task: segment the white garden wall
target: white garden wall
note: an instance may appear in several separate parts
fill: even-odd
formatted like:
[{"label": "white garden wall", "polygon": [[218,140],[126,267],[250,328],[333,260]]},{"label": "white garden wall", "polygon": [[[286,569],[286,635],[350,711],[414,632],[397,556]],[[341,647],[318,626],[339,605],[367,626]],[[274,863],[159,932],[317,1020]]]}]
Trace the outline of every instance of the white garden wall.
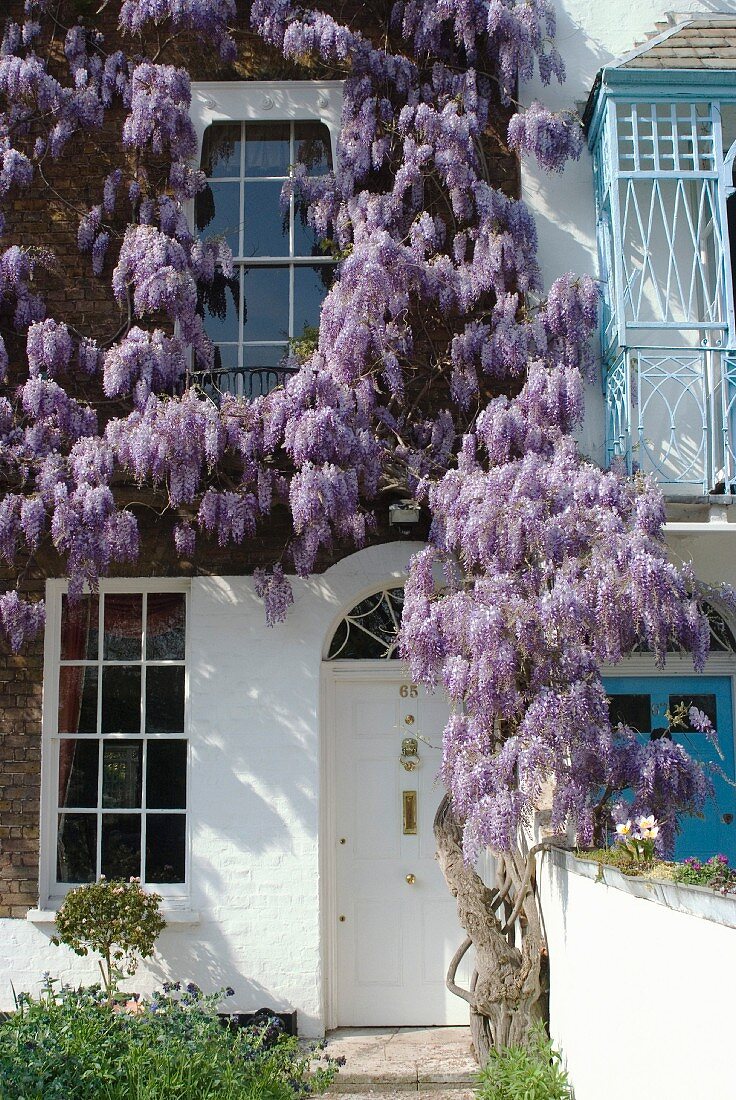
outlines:
[{"label": "white garden wall", "polygon": [[[265,1006],[297,1011],[300,1034],[320,1035],[324,1028],[319,831],[320,757],[320,677],[323,646],[342,616],[363,596],[391,583],[402,584],[408,560],[419,544],[403,542],[369,548],[342,560],[324,574],[305,581],[293,578],[295,602],[286,623],[269,631],[264,625],[264,611],[250,578],[201,577],[191,580],[189,662],[189,733],[192,749],[190,800],[192,831],[190,862],[192,887],[188,911],[171,914],[172,925],[161,936],[156,955],[125,987],[147,993],[166,979],[193,980],[208,992],[231,984],[237,995],[226,1007],[246,1011]],[[96,963],[49,944],[54,929],[47,914],[36,912],[34,920],[0,920],[0,1011],[13,1007],[12,987],[37,993],[44,970],[72,984],[97,980]]]},{"label": "white garden wall", "polygon": [[580,861],[564,851],[556,850],[541,857],[539,884],[549,950],[551,1032],[567,1066],[577,1100],[646,1100],[722,1100],[733,1095],[733,992],[736,987],[736,898],[723,898],[701,888],[660,885],[626,877],[607,867],[600,882],[598,865]]}]

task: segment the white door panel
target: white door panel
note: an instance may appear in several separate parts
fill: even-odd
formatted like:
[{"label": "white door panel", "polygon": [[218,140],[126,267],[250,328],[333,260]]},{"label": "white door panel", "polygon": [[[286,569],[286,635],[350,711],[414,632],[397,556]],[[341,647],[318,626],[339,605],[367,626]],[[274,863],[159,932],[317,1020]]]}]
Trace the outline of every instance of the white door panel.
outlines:
[{"label": "white door panel", "polygon": [[[436,862],[432,823],[443,789],[436,778],[441,759],[441,737],[447,714],[446,703],[418,688],[413,699],[399,669],[389,669],[377,680],[335,681],[335,813],[337,929],[336,1021],[339,1026],[420,1026],[467,1023],[467,1006],[445,989],[446,967],[465,935],[457,922],[455,905]],[[404,834],[403,797],[405,790],[417,793],[417,834]],[[420,765],[406,771],[399,760],[404,737],[418,738]],[[470,965],[468,956],[457,982],[467,987]],[[414,875],[414,884],[407,883],[407,875]]]}]

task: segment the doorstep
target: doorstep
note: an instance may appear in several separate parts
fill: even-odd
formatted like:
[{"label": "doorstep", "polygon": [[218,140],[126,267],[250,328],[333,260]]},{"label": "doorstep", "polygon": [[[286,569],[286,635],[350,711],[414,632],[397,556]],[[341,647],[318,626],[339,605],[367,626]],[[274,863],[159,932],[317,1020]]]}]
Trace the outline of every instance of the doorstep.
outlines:
[{"label": "doorstep", "polygon": [[328,1033],[326,1051],[331,1057],[344,1057],[346,1061],[329,1092],[329,1096],[349,1095],[354,1100],[369,1100],[374,1097],[386,1100],[393,1095],[406,1097],[406,1094],[431,1094],[432,1100],[472,1100],[478,1067],[472,1055],[470,1032],[468,1027],[446,1027],[406,1028],[342,1028]]}]

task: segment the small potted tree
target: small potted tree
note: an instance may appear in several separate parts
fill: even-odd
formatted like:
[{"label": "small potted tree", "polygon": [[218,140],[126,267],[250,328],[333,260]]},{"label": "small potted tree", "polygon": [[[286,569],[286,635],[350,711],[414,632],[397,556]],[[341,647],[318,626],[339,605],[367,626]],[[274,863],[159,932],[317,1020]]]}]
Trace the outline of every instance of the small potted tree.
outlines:
[{"label": "small potted tree", "polygon": [[51,941],[58,945],[63,943],[80,956],[87,956],[91,950],[100,956],[99,965],[108,1006],[113,1007],[120,980],[135,973],[140,961],[152,955],[155,943],[166,923],[159,911],[161,896],[144,891],[138,879],[122,880],[107,880],[102,875],[98,882],[82,885],[69,892],[56,917],[56,932]]}]

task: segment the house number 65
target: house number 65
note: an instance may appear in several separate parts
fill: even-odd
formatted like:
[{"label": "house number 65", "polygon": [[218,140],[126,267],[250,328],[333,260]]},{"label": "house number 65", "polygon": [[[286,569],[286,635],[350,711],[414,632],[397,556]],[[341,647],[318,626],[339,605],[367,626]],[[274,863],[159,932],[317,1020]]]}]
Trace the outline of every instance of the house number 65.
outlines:
[{"label": "house number 65", "polygon": [[402,698],[416,698],[418,695],[418,685],[413,683],[409,685],[403,683],[399,689],[399,693]]}]

